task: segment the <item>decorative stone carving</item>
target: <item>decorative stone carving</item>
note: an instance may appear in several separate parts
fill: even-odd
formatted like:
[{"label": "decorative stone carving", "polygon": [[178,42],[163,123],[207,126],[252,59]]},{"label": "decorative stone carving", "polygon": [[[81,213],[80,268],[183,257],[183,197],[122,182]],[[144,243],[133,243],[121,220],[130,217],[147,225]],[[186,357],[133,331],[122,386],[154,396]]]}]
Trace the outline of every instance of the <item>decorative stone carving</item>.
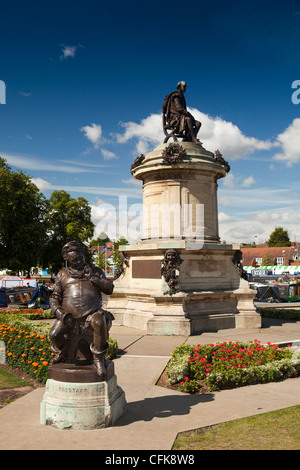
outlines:
[{"label": "decorative stone carving", "polygon": [[181,163],[187,156],[185,149],[180,145],[176,143],[172,143],[165,148],[162,153],[162,157],[163,163],[170,164],[172,164]]},{"label": "decorative stone carving", "polygon": [[178,252],[174,249],[168,249],[165,253],[162,263],[161,273],[169,287],[169,290],[164,292],[164,295],[173,295],[179,292],[179,275],[180,265],[183,261],[180,257]]},{"label": "decorative stone carving", "polygon": [[222,155],[219,150],[216,150],[215,153],[215,158],[217,162],[224,166],[226,172],[228,173],[230,170],[230,166],[226,160],[222,157]]},{"label": "decorative stone carving", "polygon": [[235,264],[236,265],[238,269],[239,275],[242,279],[248,280],[248,276],[246,271],[243,269],[242,258],[243,255],[241,250],[237,250],[233,258],[233,264]]},{"label": "decorative stone carving", "polygon": [[132,163],[131,168],[130,170],[132,175],[133,173],[134,168],[135,168],[140,165],[141,165],[145,158],[146,157],[142,154],[140,154],[135,160],[133,164]]}]

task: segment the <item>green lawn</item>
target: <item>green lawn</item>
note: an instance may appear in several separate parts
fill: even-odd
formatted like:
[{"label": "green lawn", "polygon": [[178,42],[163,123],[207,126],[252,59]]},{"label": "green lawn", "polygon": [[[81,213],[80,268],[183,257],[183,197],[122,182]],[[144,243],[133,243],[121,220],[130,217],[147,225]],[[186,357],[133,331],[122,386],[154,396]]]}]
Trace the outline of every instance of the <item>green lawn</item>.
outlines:
[{"label": "green lawn", "polygon": [[179,434],[173,446],[173,450],[300,450],[300,405],[283,409],[246,418],[235,420],[217,425]]},{"label": "green lawn", "polygon": [[30,385],[30,382],[24,380],[17,377],[13,374],[4,369],[0,368],[0,390],[3,389],[8,388],[12,388]]}]

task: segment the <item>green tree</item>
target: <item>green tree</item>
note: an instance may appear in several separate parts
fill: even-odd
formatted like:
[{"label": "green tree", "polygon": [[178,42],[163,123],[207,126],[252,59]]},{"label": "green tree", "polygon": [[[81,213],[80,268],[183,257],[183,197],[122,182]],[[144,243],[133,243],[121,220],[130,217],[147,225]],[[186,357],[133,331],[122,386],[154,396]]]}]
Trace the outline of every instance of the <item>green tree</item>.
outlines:
[{"label": "green tree", "polygon": [[124,237],[122,236],[115,242],[114,243],[114,250],[112,256],[113,263],[114,263],[117,268],[121,266],[122,264],[122,262],[120,258],[120,253],[119,246],[121,245],[125,245],[129,244],[128,240]]},{"label": "green tree", "polygon": [[267,243],[269,248],[270,247],[280,247],[291,246],[291,243],[287,230],[284,230],[283,227],[276,227],[272,233],[271,234]]},{"label": "green tree", "polygon": [[266,252],[262,260],[262,266],[270,266],[274,265],[274,261],[269,252]]},{"label": "green tree", "polygon": [[6,160],[0,157],[0,267],[10,269],[14,271],[29,271],[31,267],[39,263],[44,249],[44,243],[46,236],[46,230],[45,217],[48,206],[47,201],[39,191],[36,185],[32,183],[30,177],[21,171],[12,171]]},{"label": "green tree", "polygon": [[[49,210],[46,217],[48,229],[48,241],[45,253],[44,261],[52,265],[53,271],[57,271],[62,267],[63,263],[61,252],[63,245],[70,240],[76,240],[82,243],[86,242],[93,236],[94,230],[94,225],[91,219],[91,209],[86,199],[82,197],[72,198],[66,191],[62,190],[53,192],[49,200]],[[90,261],[90,252],[86,248],[86,256]]]},{"label": "green tree", "polygon": [[106,242],[111,241],[107,234],[105,232],[101,232],[97,238],[90,241],[90,246],[101,246],[105,245]]},{"label": "green tree", "polygon": [[96,266],[103,270],[105,269],[105,255],[101,255],[99,252],[96,257],[94,262],[95,266]]}]

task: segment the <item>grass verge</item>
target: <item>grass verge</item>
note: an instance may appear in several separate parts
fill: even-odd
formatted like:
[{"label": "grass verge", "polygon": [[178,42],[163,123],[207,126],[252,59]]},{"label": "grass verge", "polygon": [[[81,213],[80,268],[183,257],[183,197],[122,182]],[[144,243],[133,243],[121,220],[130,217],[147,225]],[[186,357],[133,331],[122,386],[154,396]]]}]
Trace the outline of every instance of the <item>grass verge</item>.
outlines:
[{"label": "grass verge", "polygon": [[200,429],[179,434],[174,443],[172,450],[300,450],[300,405],[296,406],[236,420]]},{"label": "grass verge", "polygon": [[30,382],[15,376],[14,374],[4,369],[0,368],[0,390],[8,388],[12,388],[26,386],[31,385]]}]

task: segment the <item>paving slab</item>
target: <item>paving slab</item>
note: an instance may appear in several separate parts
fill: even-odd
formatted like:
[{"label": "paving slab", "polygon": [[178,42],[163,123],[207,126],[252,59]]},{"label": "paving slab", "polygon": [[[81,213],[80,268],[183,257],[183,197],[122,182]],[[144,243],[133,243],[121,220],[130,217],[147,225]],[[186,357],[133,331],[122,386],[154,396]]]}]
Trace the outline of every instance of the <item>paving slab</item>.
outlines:
[{"label": "paving slab", "polygon": [[130,355],[139,356],[165,356],[170,357],[172,354],[176,346],[186,342],[189,336],[143,336],[137,341],[130,345],[126,349],[126,354]]}]

